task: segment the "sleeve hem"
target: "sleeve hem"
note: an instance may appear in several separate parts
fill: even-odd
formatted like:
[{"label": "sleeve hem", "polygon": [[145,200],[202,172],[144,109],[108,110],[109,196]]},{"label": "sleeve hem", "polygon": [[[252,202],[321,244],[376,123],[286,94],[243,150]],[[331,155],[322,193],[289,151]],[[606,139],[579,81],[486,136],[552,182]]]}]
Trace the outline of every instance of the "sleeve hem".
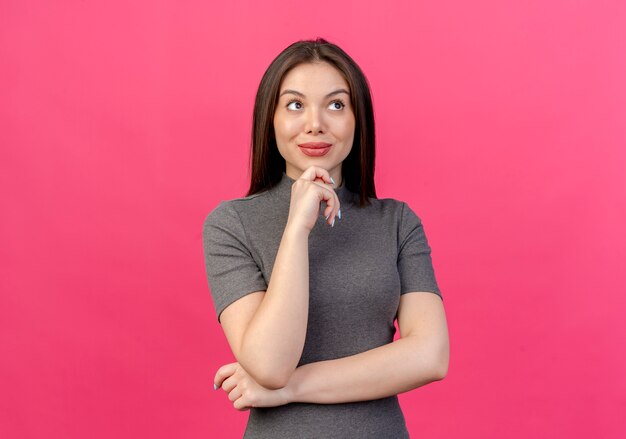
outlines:
[{"label": "sleeve hem", "polygon": [[410,293],[431,293],[436,295],[440,297],[443,302],[443,297],[439,289],[429,288],[415,288],[417,289],[412,289],[402,290],[400,294],[401,295],[407,294]]},{"label": "sleeve hem", "polygon": [[216,306],[216,314],[218,322],[221,324],[221,320],[220,320],[222,312],[229,306],[234,303],[238,300],[252,293],[262,291],[266,291],[267,287],[266,285],[262,285],[258,287],[250,287],[241,291],[245,291],[236,297],[229,297],[230,300],[226,301],[218,306]]}]

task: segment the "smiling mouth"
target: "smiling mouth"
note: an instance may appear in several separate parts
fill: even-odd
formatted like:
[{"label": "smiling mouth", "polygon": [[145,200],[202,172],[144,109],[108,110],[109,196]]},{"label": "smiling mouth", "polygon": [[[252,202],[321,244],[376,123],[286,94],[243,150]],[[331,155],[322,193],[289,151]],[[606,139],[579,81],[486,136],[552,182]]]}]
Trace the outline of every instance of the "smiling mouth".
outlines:
[{"label": "smiling mouth", "polygon": [[298,144],[299,147],[310,149],[318,149],[327,148],[331,146],[332,146],[332,144],[324,142],[307,142],[309,143]]},{"label": "smiling mouth", "polygon": [[308,144],[299,145],[300,150],[307,156],[316,157],[320,157],[326,155],[330,150],[332,145],[326,144],[328,146],[309,146]]}]

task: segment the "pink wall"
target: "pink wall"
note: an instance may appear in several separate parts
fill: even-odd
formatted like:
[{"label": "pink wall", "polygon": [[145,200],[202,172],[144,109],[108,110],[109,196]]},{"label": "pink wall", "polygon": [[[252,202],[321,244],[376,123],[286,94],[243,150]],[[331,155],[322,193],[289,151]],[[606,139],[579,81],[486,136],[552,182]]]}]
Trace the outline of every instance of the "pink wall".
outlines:
[{"label": "pink wall", "polygon": [[448,317],[452,351],[448,378],[400,396],[412,436],[434,438],[624,437],[626,408],[625,309],[626,209],[626,5],[623,1],[425,2],[272,2],[271,6],[257,2],[91,1],[31,2],[4,0],[0,6],[0,390],[0,432],[7,438],[182,438],[241,437],[248,414],[233,410],[225,394],[209,388],[216,368],[233,359],[214,314],[205,276],[200,227],[207,213],[221,200],[241,196],[246,187],[249,132],[254,92],[264,70],[278,52],[297,39],[321,36],[342,46],[364,68],[372,86],[378,126],[378,195],[406,200],[424,220]]}]

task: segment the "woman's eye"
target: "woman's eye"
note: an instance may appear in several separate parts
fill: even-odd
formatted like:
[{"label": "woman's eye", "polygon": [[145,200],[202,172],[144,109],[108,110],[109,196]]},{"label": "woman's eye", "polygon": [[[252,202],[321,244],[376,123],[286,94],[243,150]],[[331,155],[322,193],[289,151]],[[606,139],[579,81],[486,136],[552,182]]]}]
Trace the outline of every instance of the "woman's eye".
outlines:
[{"label": "woman's eye", "polygon": [[344,108],[345,106],[345,105],[342,101],[338,100],[331,102],[331,109],[336,110],[340,110]]},{"label": "woman's eye", "polygon": [[[288,103],[287,108],[291,110],[297,110],[301,108],[302,104],[298,101],[292,101]],[[295,108],[294,106],[295,104]]]}]

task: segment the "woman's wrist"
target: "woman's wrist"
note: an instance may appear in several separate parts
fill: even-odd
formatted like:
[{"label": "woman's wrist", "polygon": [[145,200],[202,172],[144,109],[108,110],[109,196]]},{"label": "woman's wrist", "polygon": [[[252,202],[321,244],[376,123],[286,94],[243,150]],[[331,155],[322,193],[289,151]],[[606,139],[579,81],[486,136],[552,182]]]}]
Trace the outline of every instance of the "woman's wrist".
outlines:
[{"label": "woman's wrist", "polygon": [[298,390],[298,369],[296,369],[291,375],[290,379],[288,380],[287,385],[279,390],[283,392],[282,396],[286,402],[285,404],[291,403],[298,402],[297,398]]},{"label": "woman's wrist", "polygon": [[295,223],[288,222],[284,230],[283,235],[291,239],[305,239],[306,237],[308,243],[308,237],[310,233],[310,230],[303,226],[299,225]]}]

